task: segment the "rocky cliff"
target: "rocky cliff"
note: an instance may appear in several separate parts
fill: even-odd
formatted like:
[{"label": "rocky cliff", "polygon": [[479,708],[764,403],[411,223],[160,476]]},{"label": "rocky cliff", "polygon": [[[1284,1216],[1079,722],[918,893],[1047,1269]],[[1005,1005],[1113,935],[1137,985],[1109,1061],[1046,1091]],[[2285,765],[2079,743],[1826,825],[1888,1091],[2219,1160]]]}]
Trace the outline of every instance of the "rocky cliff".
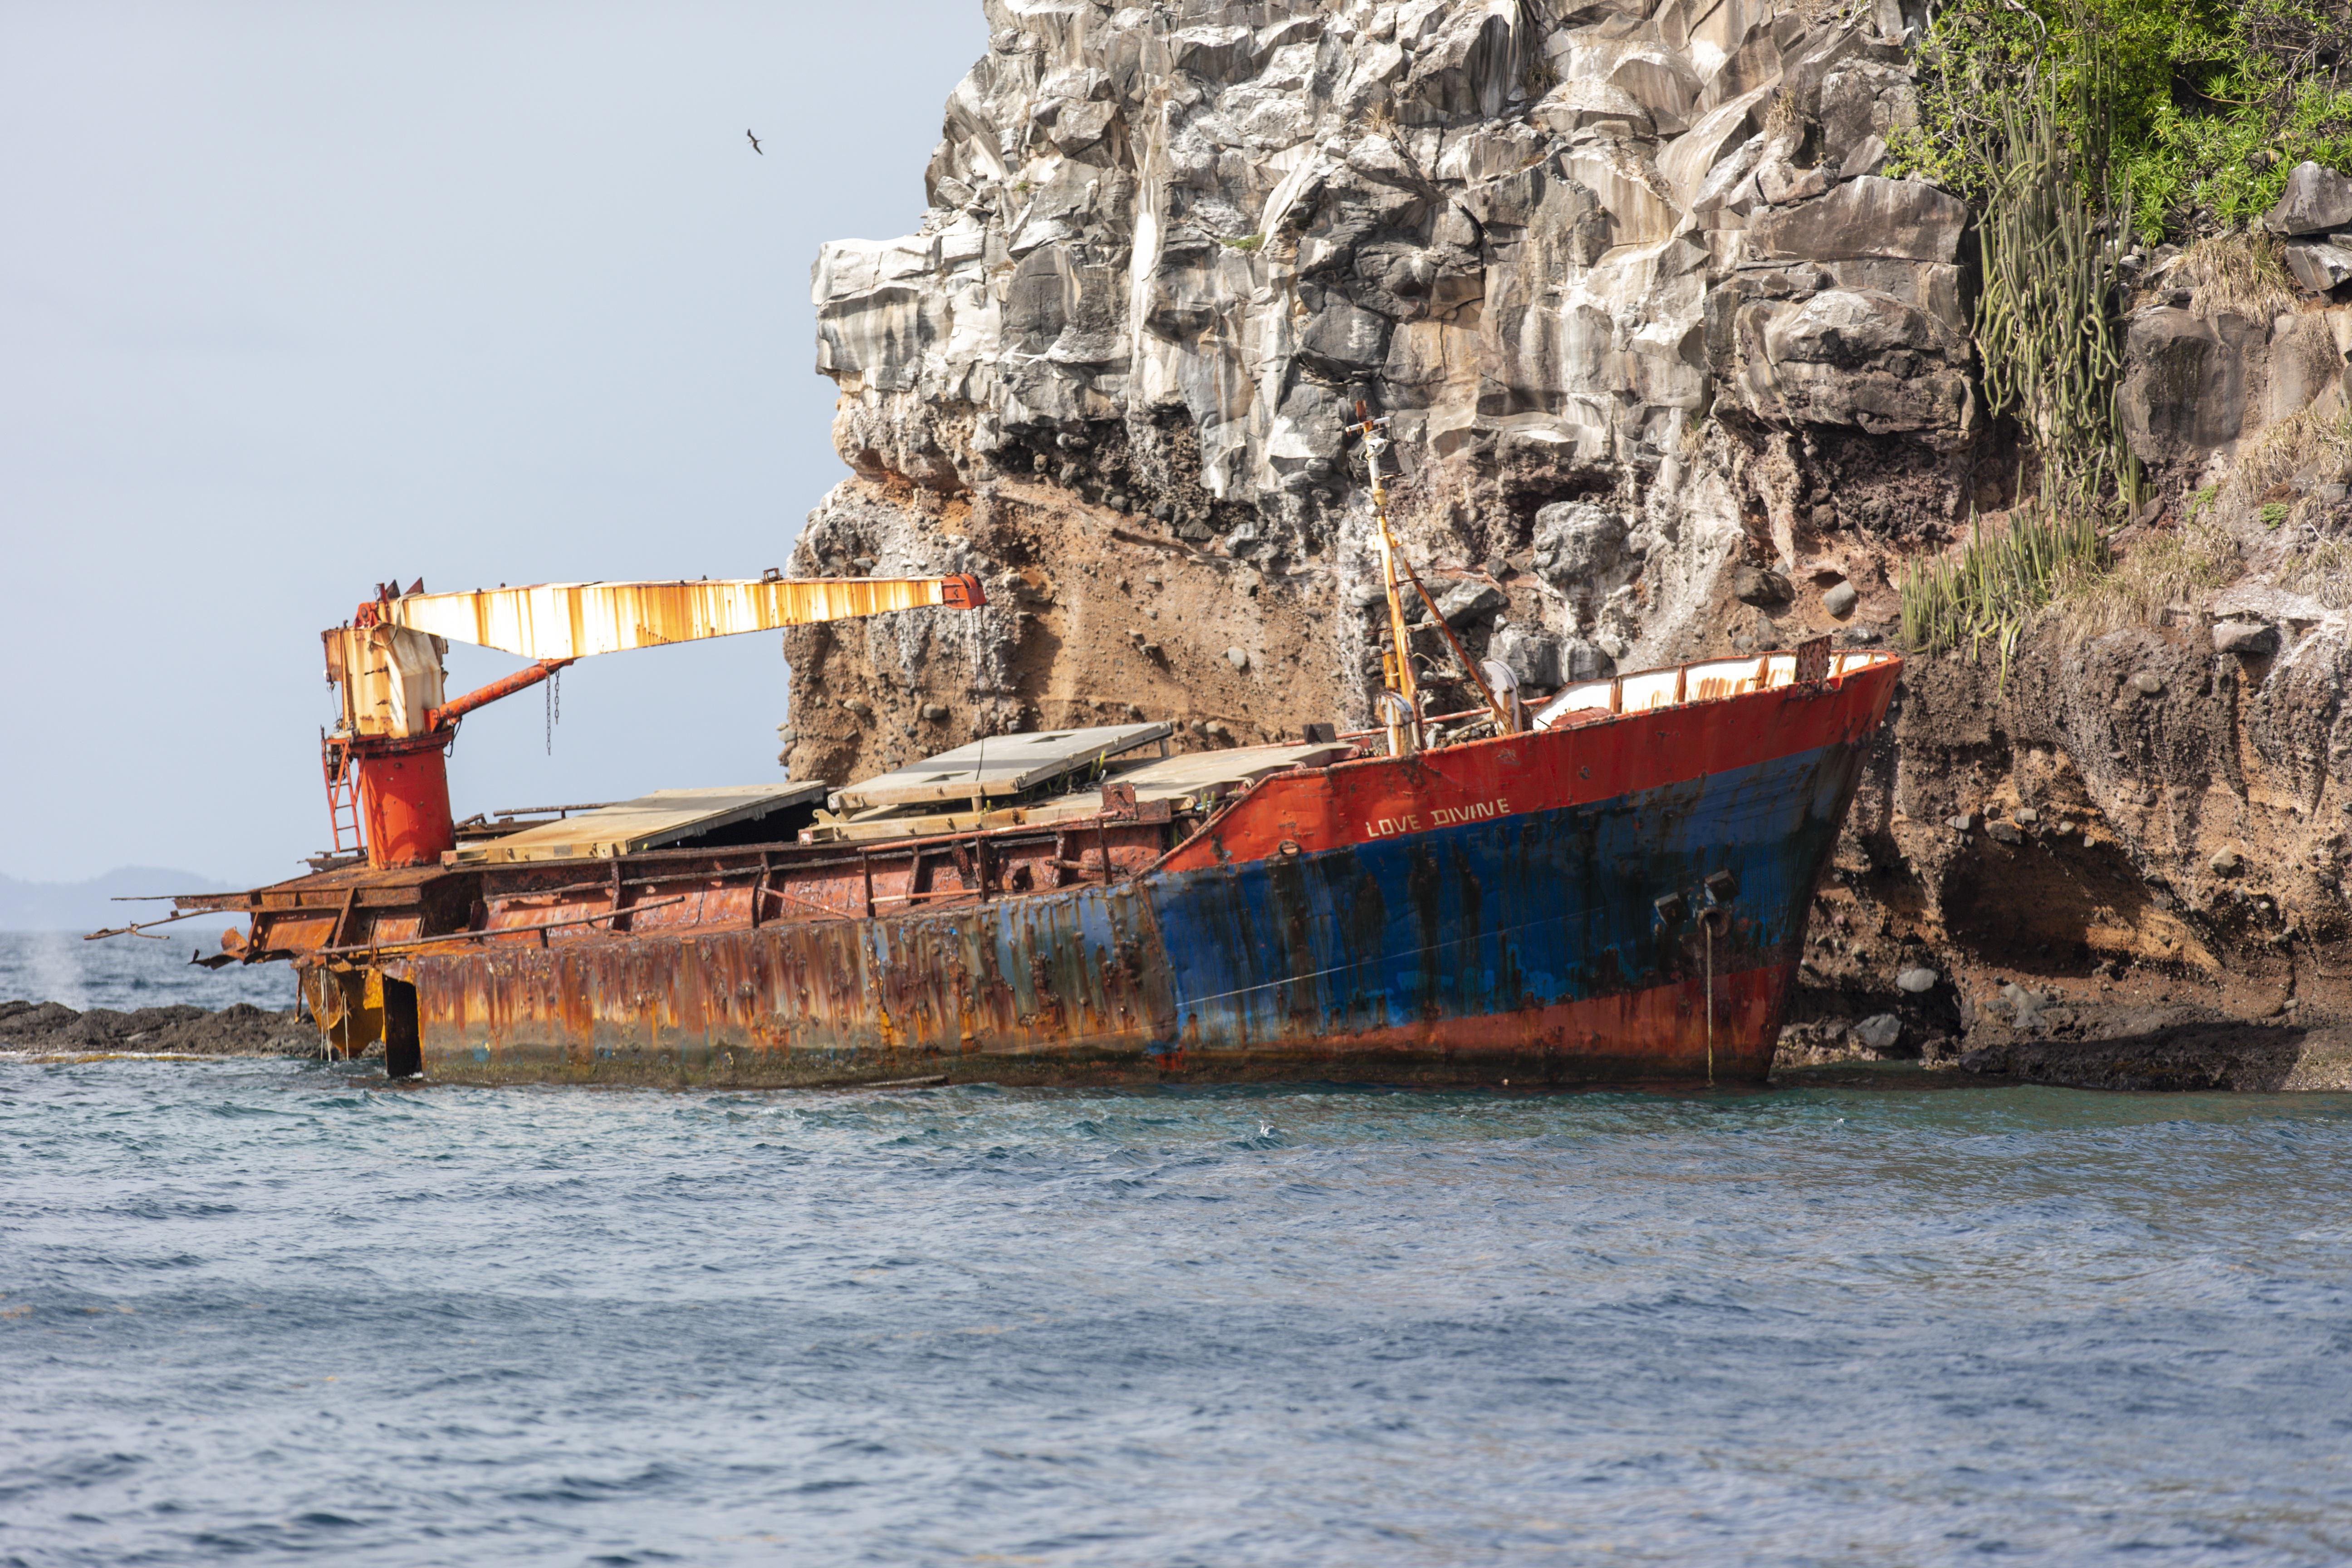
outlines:
[{"label": "rocky cliff", "polygon": [[[1925,183],[1886,177],[1887,140],[1918,116],[1906,47],[1924,21],[1894,0],[1832,5],[1756,0],[1271,0],[1115,7],[1076,0],[986,0],[991,48],[950,96],[915,235],[825,246],[814,271],[819,369],[841,388],[834,438],[853,473],[810,515],[796,572],[977,572],[996,601],[979,616],[887,617],[787,637],[797,696],[783,757],[797,776],[844,776],[987,733],[1148,714],[1216,745],[1367,718],[1381,637],[1363,469],[1343,430],[1359,401],[1393,419],[1398,529],[1471,651],[1509,662],[1528,686],[1832,632],[1856,643],[1893,633],[1900,564],[2011,500],[2019,463],[1973,385],[1965,203]],[[2333,1016],[2343,952],[2344,619],[2287,544],[2334,529],[2352,442],[2335,441],[2350,310],[2199,272],[2195,255],[2135,255],[2125,423],[2161,486],[2141,525],[2152,539],[2197,514],[2240,597],[2219,605],[2201,577],[2099,627],[2044,626],[2009,669],[1945,659],[1916,667],[1828,892],[1796,1043],[1820,1052],[1986,1053],[2127,1015],[2153,1038],[2150,1007]],[[2325,214],[2297,239],[2297,277],[2331,289]],[[1413,648],[1441,682],[1450,662],[1431,626]]]}]

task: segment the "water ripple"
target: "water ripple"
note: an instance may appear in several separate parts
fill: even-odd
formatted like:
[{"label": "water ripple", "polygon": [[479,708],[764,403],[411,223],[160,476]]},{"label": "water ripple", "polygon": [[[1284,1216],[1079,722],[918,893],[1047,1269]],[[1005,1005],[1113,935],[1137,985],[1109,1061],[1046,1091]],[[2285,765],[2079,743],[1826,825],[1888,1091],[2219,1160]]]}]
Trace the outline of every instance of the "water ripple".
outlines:
[{"label": "water ripple", "polygon": [[383,1089],[361,1070],[299,1062],[0,1064],[0,1562],[47,1564],[222,1560],[1168,1563],[1916,1563],[2152,1556],[2168,1563],[2338,1563],[2352,1552],[2352,1098],[2102,1096],[2032,1089],[1538,1098],[1262,1088],[1133,1095],[961,1089],[836,1095]]}]

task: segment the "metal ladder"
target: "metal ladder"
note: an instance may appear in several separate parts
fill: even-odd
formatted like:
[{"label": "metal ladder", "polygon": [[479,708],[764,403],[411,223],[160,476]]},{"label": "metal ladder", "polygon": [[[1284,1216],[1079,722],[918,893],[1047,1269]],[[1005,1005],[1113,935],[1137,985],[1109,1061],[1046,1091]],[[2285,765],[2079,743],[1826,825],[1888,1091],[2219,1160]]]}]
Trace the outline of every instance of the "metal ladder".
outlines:
[{"label": "metal ladder", "polygon": [[362,852],[365,847],[360,817],[357,777],[321,732],[322,770],[329,805],[333,854]]}]

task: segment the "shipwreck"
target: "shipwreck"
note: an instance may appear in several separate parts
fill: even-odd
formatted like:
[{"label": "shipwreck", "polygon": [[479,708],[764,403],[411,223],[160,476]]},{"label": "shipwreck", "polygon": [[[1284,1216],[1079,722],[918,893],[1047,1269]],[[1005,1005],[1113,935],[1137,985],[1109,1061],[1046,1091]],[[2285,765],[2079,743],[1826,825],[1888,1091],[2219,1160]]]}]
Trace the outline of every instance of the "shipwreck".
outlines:
[{"label": "shipwreck", "polygon": [[[757,1087],[934,1081],[1150,1083],[1307,1078],[1436,1085],[1761,1080],[1788,1005],[1811,904],[1901,667],[1895,655],[1828,643],[1579,682],[1531,703],[1504,668],[1455,654],[1472,710],[1433,716],[1408,649],[1407,595],[1427,595],[1379,516],[1391,647],[1372,731],[1316,726],[1285,743],[1174,752],[1164,721],[992,736],[874,778],[660,791],[635,800],[457,818],[446,753],[463,715],[593,655],[886,612],[953,614],[986,602],[972,577],[571,584],[436,595],[387,584],[322,640],[341,716],[321,750],[337,848],[307,875],[236,893],[177,897],[172,919],[242,914],[207,963],[291,963],[327,1053],[381,1056],[393,1079]],[[508,650],[535,662],[477,692],[447,696],[442,661],[449,639]],[[1367,418],[1376,510],[1384,428]]]}]

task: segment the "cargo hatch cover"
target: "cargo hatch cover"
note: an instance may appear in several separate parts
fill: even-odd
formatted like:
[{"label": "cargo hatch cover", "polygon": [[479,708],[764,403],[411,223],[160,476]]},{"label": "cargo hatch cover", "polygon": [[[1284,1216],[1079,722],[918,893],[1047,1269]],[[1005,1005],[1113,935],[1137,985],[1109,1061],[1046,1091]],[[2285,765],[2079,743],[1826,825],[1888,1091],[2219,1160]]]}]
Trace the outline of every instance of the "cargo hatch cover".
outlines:
[{"label": "cargo hatch cover", "polygon": [[750,786],[663,790],[488,840],[465,845],[444,855],[446,864],[488,864],[615,857],[659,847],[770,815],[788,807],[820,801],[827,787],[820,781]]}]

